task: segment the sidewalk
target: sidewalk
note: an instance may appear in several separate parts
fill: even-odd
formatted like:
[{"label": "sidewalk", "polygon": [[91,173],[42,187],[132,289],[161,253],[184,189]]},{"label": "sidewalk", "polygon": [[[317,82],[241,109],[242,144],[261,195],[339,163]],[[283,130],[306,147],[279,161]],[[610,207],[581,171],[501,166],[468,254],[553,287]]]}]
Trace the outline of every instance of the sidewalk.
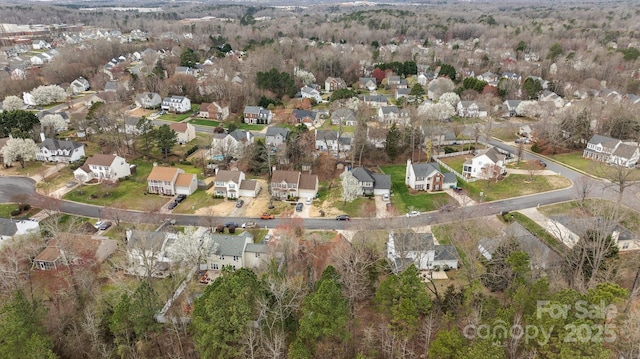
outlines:
[{"label": "sidewalk", "polygon": [[546,231],[562,243],[569,248],[573,248],[577,241],[578,236],[562,224],[550,219],[542,214],[535,208],[528,208],[516,211],[528,217],[540,226]]}]

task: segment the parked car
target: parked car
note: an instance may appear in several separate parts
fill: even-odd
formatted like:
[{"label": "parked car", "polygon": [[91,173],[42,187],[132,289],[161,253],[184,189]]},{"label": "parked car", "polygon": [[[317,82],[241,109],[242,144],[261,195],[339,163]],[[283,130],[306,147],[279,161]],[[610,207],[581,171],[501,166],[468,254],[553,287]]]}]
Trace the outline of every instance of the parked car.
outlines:
[{"label": "parked car", "polygon": [[235,208],[241,208],[243,206],[244,202],[244,200],[240,199],[239,198],[236,202],[235,206],[237,207]]},{"label": "parked car", "polygon": [[257,223],[252,221],[250,222],[242,223],[241,228],[251,229],[249,228],[254,228],[258,225],[255,224]]},{"label": "parked car", "polygon": [[234,227],[236,228],[239,227],[238,223],[234,222],[226,222],[224,226],[225,228]]},{"label": "parked car", "polygon": [[420,215],[420,212],[416,211],[411,211],[406,214],[406,217],[415,217]]},{"label": "parked car", "polygon": [[102,223],[98,229],[103,231],[106,230],[111,227],[112,223],[110,221],[106,221]]},{"label": "parked car", "polygon": [[103,223],[103,221],[97,221],[94,226],[97,229],[101,228],[100,227]]},{"label": "parked car", "polygon": [[547,166],[546,162],[545,162],[541,160],[539,161],[541,166],[546,168]]},{"label": "parked car", "polygon": [[297,203],[296,206],[295,210],[297,211],[295,212],[301,212],[303,209],[303,205],[304,207],[303,203]]},{"label": "parked car", "polygon": [[170,210],[174,209],[179,203],[175,201],[171,201],[173,202],[169,203],[168,208]]},{"label": "parked car", "polygon": [[389,194],[387,193],[385,193],[382,198],[383,201],[389,201],[390,197],[389,199]]},{"label": "parked car", "polygon": [[344,221],[344,220],[348,221],[350,220],[350,216],[346,214],[343,214],[336,216],[336,220],[339,220]]},{"label": "parked car", "polygon": [[270,219],[274,219],[275,217],[275,215],[267,213],[263,213],[260,217],[262,219],[268,220]]},{"label": "parked car", "polygon": [[305,202],[307,205],[311,205],[312,201],[312,198],[310,197],[308,197]]},{"label": "parked car", "polygon": [[180,194],[176,197],[175,202],[180,203],[185,200],[187,196],[183,194]]}]

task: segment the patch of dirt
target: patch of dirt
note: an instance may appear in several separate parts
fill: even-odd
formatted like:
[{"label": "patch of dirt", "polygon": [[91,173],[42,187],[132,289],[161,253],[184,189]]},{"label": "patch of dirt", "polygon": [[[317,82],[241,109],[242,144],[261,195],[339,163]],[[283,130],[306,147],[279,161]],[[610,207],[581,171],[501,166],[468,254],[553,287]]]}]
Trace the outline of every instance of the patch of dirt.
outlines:
[{"label": "patch of dirt", "polygon": [[153,113],[155,112],[155,111],[142,108],[137,108],[130,111],[129,111],[128,115],[133,117],[137,117],[148,116]]}]

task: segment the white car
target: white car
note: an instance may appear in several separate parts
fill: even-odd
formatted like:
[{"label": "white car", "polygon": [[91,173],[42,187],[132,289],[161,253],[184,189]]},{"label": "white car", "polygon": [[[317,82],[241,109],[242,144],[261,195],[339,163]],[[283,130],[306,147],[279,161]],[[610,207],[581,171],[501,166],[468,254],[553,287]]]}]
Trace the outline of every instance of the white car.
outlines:
[{"label": "white car", "polygon": [[95,228],[98,229],[100,228],[103,223],[103,221],[97,221],[94,225]]},{"label": "white car", "polygon": [[420,212],[416,211],[411,211],[406,214],[406,217],[415,217],[420,215]]},{"label": "white car", "polygon": [[389,201],[389,194],[385,193],[382,198],[383,201]]},{"label": "white car", "polygon": [[306,205],[311,205],[312,201],[312,198],[310,197],[308,197],[305,202]]}]

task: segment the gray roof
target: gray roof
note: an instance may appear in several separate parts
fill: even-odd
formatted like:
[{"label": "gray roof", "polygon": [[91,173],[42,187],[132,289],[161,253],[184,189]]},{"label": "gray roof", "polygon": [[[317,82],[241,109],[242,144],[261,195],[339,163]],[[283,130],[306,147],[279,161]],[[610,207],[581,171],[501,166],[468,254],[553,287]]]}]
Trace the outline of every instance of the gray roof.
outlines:
[{"label": "gray roof", "polygon": [[425,252],[434,248],[433,235],[429,233],[401,232],[402,233],[393,233],[394,244],[396,253],[400,254],[404,253],[413,252],[417,252],[421,251]]},{"label": "gray roof", "polygon": [[517,240],[521,250],[525,252],[529,255],[531,263],[535,266],[546,268],[551,264],[559,263],[561,261],[561,257],[533,234],[531,233],[519,223],[515,222],[510,225],[506,228],[504,233],[506,237],[511,237]]},{"label": "gray roof", "polygon": [[61,149],[64,150],[72,151],[77,148],[84,146],[84,145],[76,142],[70,141],[47,138],[40,145],[40,147],[43,147],[53,151]]},{"label": "gray roof", "polygon": [[492,147],[482,154],[480,154],[477,156],[485,155],[495,163],[499,162],[500,161],[504,161],[506,156],[497,151],[495,147]]},{"label": "gray roof", "polygon": [[638,151],[638,146],[631,145],[622,143],[616,149],[613,154],[616,156],[627,159],[630,159],[634,154],[637,149]]},{"label": "gray roof", "polygon": [[265,244],[248,243],[246,246],[246,252],[255,253],[268,253],[268,246]]},{"label": "gray roof", "polygon": [[412,163],[413,171],[416,177],[425,178],[427,177],[434,172],[440,172],[439,165],[436,165],[438,164],[431,162],[427,162],[429,163]]},{"label": "gray roof", "polygon": [[454,260],[458,259],[458,255],[455,246],[451,245],[436,245],[435,248],[434,256],[434,260]]},{"label": "gray roof", "polygon": [[300,120],[301,119],[307,118],[316,119],[317,115],[316,111],[302,110],[298,109],[294,109],[292,112],[293,117]]},{"label": "gray roof", "polygon": [[237,129],[232,132],[228,134],[228,135],[232,137],[238,141],[242,141],[247,140],[253,136],[251,132],[243,130]]},{"label": "gray roof", "polygon": [[374,172],[373,176],[375,181],[374,182],[374,189],[391,189],[391,176],[387,174],[375,174]]},{"label": "gray roof", "polygon": [[382,112],[384,115],[394,113],[398,113],[400,112],[397,106],[382,106],[381,108]]},{"label": "gray roof", "polygon": [[242,256],[245,245],[246,239],[249,238],[253,241],[253,235],[250,233],[245,231],[238,235],[210,234],[212,240],[215,245],[211,246],[209,254],[233,256]]},{"label": "gray roof", "polygon": [[364,97],[364,101],[369,102],[374,102],[387,103],[387,97],[383,95],[378,95],[365,95]]},{"label": "gray roof", "polygon": [[127,249],[135,249],[150,250],[154,252],[157,252],[161,250],[165,239],[166,233],[162,232],[149,231],[137,230],[132,230],[127,237]]},{"label": "gray roof", "polygon": [[368,170],[363,167],[357,167],[351,171],[351,174],[357,179],[361,182],[374,182],[375,180],[372,172]]},{"label": "gray roof", "polygon": [[316,140],[327,141],[336,141],[338,137],[336,131],[330,130],[317,130],[316,135]]},{"label": "gray roof", "polygon": [[279,134],[280,135],[284,138],[286,139],[288,136],[289,132],[290,132],[288,128],[278,127],[268,127],[266,132],[266,136],[275,136]]},{"label": "gray roof", "polygon": [[260,114],[262,111],[266,111],[265,110],[263,107],[259,106],[245,106],[244,111],[244,113]]},{"label": "gray roof", "polygon": [[17,228],[16,221],[11,219],[5,218],[1,218],[0,216],[0,236],[12,236],[17,232]]},{"label": "gray roof", "polygon": [[615,148],[616,146],[620,141],[620,140],[610,137],[596,134],[594,134],[591,138],[588,143],[594,145],[596,145],[601,144],[603,147],[608,148]]},{"label": "gray roof", "polygon": [[447,173],[443,173],[444,177],[444,183],[456,183],[457,185],[457,177],[455,173],[451,172],[445,172]]}]

